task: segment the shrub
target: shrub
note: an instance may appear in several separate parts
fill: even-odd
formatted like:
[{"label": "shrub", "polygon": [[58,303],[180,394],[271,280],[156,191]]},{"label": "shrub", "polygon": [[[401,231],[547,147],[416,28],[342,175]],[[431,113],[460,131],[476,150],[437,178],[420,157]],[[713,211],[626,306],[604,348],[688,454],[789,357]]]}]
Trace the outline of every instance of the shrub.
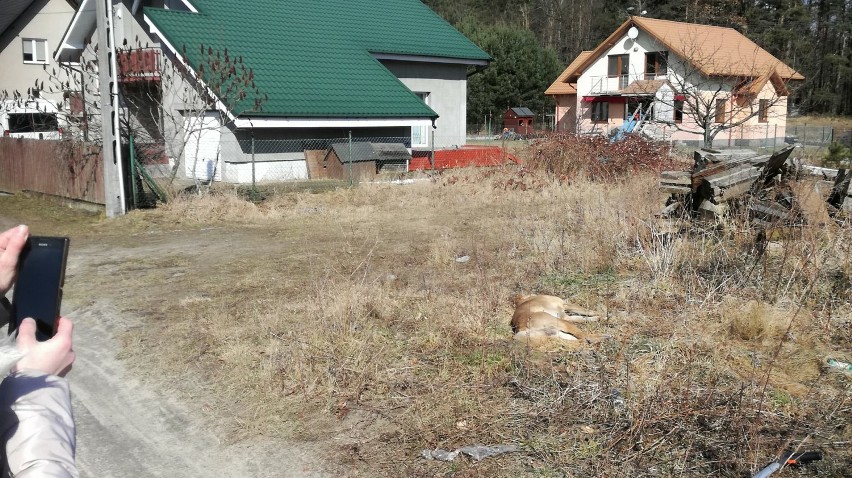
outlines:
[{"label": "shrub", "polygon": [[561,180],[571,180],[582,174],[594,181],[615,181],[627,177],[640,171],[650,171],[656,173],[673,166],[673,162],[670,156],[670,147],[667,143],[651,141],[635,135],[628,136],[623,140],[611,143],[608,138],[601,136],[581,136],[562,134],[554,134],[539,141],[531,149],[531,157],[526,161],[529,169],[546,171],[557,176]]}]

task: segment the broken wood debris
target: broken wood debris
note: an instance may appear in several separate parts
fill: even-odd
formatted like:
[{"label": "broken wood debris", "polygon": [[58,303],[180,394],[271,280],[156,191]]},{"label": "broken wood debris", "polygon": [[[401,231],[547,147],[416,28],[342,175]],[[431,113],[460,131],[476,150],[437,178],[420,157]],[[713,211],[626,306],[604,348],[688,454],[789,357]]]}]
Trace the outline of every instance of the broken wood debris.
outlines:
[{"label": "broken wood debris", "polygon": [[798,202],[789,183],[792,179],[812,178],[816,183],[816,190],[830,192],[825,200],[828,213],[835,216],[841,210],[852,211],[852,195],[850,189],[851,172],[799,165],[791,157],[795,148],[791,146],[771,154],[758,154],[750,150],[729,150],[725,151],[699,150],[694,153],[694,165],[692,171],[662,171],[659,183],[661,191],[672,194],[662,214],[673,215],[680,209],[686,208],[695,217],[710,215],[717,216],[727,209],[732,201],[744,205],[752,222],[765,226],[802,224],[804,220],[798,209]]}]

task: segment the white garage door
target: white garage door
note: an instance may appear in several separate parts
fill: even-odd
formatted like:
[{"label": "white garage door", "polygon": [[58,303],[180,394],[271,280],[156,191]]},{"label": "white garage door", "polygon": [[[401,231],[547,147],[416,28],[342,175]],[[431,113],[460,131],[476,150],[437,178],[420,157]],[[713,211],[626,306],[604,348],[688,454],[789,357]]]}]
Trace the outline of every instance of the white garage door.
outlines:
[{"label": "white garage door", "polygon": [[218,112],[206,112],[203,117],[193,117],[185,119],[185,170],[188,178],[195,178],[202,181],[221,180],[221,169],[219,160],[221,131],[220,130],[221,125]]}]

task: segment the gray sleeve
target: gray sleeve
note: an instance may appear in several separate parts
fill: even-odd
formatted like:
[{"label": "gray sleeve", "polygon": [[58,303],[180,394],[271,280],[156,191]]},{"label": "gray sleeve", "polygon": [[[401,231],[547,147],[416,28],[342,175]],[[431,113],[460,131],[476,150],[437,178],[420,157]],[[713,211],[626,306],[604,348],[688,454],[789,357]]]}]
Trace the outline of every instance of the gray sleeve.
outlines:
[{"label": "gray sleeve", "polygon": [[0,385],[0,442],[5,453],[2,459],[5,476],[63,478],[78,476],[75,461],[76,440],[69,385],[65,379],[55,376],[26,372],[9,375]]}]

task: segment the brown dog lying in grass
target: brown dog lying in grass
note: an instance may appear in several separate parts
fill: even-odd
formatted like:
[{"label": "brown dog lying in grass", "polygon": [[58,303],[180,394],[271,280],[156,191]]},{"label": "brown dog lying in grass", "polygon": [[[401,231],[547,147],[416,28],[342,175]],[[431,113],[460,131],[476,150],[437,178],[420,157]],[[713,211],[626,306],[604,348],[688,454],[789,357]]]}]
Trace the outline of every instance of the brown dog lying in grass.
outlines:
[{"label": "brown dog lying in grass", "polygon": [[587,322],[597,320],[601,313],[587,309],[559,297],[547,295],[514,295],[512,300],[516,313],[521,310],[528,313],[544,312],[558,318],[571,322]]},{"label": "brown dog lying in grass", "polygon": [[515,305],[515,311],[512,318],[511,324],[515,339],[535,345],[550,343],[552,339],[581,343],[591,343],[599,341],[602,337],[587,334],[578,328],[573,322],[585,322],[597,320],[599,313],[584,308],[558,297],[545,295],[515,295],[512,300]]}]

